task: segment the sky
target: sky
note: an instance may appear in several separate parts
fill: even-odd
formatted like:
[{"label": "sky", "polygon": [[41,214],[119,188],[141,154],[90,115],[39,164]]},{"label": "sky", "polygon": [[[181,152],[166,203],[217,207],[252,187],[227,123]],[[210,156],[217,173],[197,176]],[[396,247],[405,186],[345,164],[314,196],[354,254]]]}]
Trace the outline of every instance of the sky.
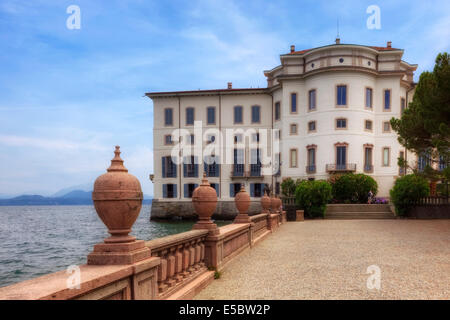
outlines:
[{"label": "sky", "polygon": [[[263,71],[279,65],[279,55],[288,52],[292,43],[298,50],[332,44],[336,37],[338,19],[341,42],[385,47],[387,41],[392,41],[392,47],[405,49],[403,60],[419,65],[415,78],[417,82],[421,71],[433,69],[435,56],[440,52],[450,51],[450,1],[324,1],[312,0],[282,1],[231,0],[221,1],[166,1],[134,0],[83,1],[43,0],[24,1],[0,0],[0,195],[36,194],[50,195],[61,189],[77,185],[92,185],[96,178],[106,170],[112,158],[115,145],[120,145],[125,165],[140,181],[145,194],[153,195],[153,186],[148,177],[153,171],[153,103],[143,95],[147,92],[226,88],[227,82],[233,82],[233,88],[266,87]],[[371,4],[380,7],[380,29],[367,29],[367,20],[372,14],[365,12]],[[80,29],[66,28],[72,12],[66,13],[71,4],[80,7]]]}]

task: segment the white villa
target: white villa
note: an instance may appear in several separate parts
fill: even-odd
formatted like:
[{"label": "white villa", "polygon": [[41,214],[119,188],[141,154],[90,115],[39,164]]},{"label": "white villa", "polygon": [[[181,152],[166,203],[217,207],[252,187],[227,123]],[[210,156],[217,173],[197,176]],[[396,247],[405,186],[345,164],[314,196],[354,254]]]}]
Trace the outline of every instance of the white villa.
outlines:
[{"label": "white villa", "polygon": [[[280,182],[286,177],[305,179],[328,179],[332,173],[345,172],[365,173],[372,176],[377,182],[379,187],[378,196],[387,197],[395,179],[404,172],[397,164],[398,156],[416,161],[415,155],[406,151],[398,142],[396,134],[391,129],[389,121],[392,117],[400,117],[403,110],[412,99],[414,92],[413,74],[417,67],[402,60],[403,50],[394,48],[389,41],[385,47],[343,44],[337,38],[335,44],[316,48],[298,51],[292,45],[289,53],[280,55],[281,65],[263,72],[267,79],[267,88],[234,89],[230,82],[227,89],[145,93],[154,102],[154,173],[151,177],[154,184],[154,199],[152,207],[152,219],[175,216],[190,216],[193,212],[191,202],[192,193],[205,171],[220,200],[216,211],[223,216],[234,215],[234,195],[243,183],[255,203],[251,209],[256,211],[265,186],[271,186],[276,193],[280,193]],[[194,155],[194,163],[178,164],[172,161],[171,154],[178,142],[195,144],[201,151],[211,145],[215,145],[215,162],[207,164]],[[262,168],[268,164],[261,160],[266,153],[276,169],[267,174]],[[258,144],[266,140],[258,132],[264,136],[273,129],[275,133],[268,139],[265,150],[260,150]],[[232,139],[226,139],[226,132],[234,129]],[[201,121],[200,134],[198,125],[197,121]]]}]

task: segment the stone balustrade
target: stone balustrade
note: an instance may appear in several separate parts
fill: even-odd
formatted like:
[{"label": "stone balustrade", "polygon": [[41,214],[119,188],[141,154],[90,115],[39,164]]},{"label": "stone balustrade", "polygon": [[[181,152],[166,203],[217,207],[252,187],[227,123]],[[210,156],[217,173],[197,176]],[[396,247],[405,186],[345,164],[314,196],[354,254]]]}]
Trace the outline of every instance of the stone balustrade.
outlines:
[{"label": "stone balustrade", "polygon": [[158,297],[161,299],[168,297],[179,288],[185,285],[207,270],[205,259],[205,240],[208,234],[208,230],[194,230],[148,241],[144,244],[150,249],[152,257],[159,257],[161,262],[158,267]]},{"label": "stone balustrade", "polygon": [[278,228],[280,224],[286,221],[286,212],[281,209],[281,200],[264,195],[261,200],[263,213],[248,217],[250,198],[243,185],[234,202],[238,212],[234,223],[218,228],[211,219],[217,203],[217,195],[204,175],[201,185],[193,191],[193,204],[199,216],[198,222],[194,225],[193,230],[148,241],[138,240],[128,234],[139,213],[142,201],[142,191],[138,180],[127,171],[120,156],[120,148],[116,147],[115,156],[106,173],[98,178],[94,186],[93,199],[96,210],[100,218],[106,225],[111,236],[95,246],[93,251],[88,255],[86,265],[74,266],[75,273],[61,271],[5,287],[0,288],[0,300],[13,299],[43,299],[47,300],[92,299],[117,300],[190,299],[200,290],[213,280],[215,271],[220,270],[232,259]]}]

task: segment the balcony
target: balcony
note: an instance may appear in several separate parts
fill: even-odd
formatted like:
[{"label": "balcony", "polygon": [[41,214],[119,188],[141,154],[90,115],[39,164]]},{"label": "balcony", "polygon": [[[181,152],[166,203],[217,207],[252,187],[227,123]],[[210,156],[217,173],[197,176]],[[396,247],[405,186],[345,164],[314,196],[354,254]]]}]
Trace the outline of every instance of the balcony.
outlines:
[{"label": "balcony", "polygon": [[307,165],[306,168],[306,172],[309,174],[315,173],[316,171],[316,165]]},{"label": "balcony", "polygon": [[250,165],[250,169],[249,171],[245,171],[245,165],[243,164],[234,164],[231,173],[231,178],[233,179],[244,178],[248,179],[249,178],[263,178],[262,172],[261,167],[262,169],[262,164],[252,164]]},{"label": "balcony", "polygon": [[330,173],[339,172],[352,172],[356,171],[356,164],[352,163],[349,163],[345,164],[327,164],[326,167],[326,171]]},{"label": "balcony", "polygon": [[373,165],[369,164],[365,164],[364,167],[364,172],[369,173],[373,173]]}]

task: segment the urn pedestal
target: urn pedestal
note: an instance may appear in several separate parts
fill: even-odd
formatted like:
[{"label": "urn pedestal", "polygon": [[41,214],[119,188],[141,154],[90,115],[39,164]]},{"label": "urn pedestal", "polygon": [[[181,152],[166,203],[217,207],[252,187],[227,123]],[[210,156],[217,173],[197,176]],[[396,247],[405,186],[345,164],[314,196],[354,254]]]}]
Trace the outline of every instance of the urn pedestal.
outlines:
[{"label": "urn pedestal", "polygon": [[103,243],[98,244],[94,246],[94,250],[88,255],[87,262],[90,265],[112,265],[133,264],[139,261],[149,258],[151,255],[150,249],[146,247],[143,240],[138,240],[134,237],[129,235],[132,227],[138,216],[141,209],[143,197],[140,184],[137,178],[127,172],[129,171],[123,166],[123,161],[120,157],[120,147],[116,146],[115,156],[111,161],[111,165],[107,170],[107,172],[96,179],[92,196],[97,214],[105,225],[106,225],[111,236],[105,239]]}]

